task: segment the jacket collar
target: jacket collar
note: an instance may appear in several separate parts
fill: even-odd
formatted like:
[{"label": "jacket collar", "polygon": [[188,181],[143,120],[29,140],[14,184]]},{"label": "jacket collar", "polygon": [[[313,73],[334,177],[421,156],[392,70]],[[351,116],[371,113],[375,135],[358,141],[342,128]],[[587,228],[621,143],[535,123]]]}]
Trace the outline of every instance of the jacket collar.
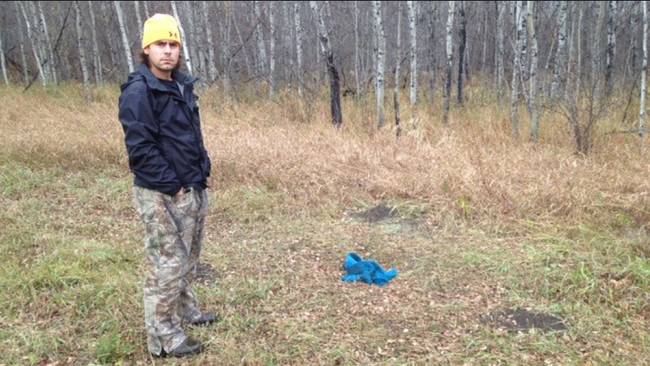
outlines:
[{"label": "jacket collar", "polygon": [[[145,64],[140,64],[136,72],[134,72],[141,75],[144,77],[147,84],[150,88],[163,92],[169,92],[169,88],[165,85],[157,78],[153,74],[149,68]],[[181,84],[185,86],[192,86],[200,78],[189,75],[183,73],[179,71],[172,71],[172,79]]]}]

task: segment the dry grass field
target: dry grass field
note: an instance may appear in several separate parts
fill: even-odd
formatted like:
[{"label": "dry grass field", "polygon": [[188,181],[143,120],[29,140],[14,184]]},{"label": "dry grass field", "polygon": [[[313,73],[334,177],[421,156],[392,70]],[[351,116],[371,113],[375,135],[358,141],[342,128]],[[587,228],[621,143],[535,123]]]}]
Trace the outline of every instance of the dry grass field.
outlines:
[{"label": "dry grass field", "polygon": [[[86,107],[77,85],[52,90],[0,88],[0,251],[3,255],[0,278],[0,365],[175,364],[211,365],[360,364],[459,364],[650,365],[650,155],[641,149],[636,135],[609,132],[630,127],[620,125],[623,108],[611,109],[597,129],[592,155],[575,155],[566,122],[548,111],[542,118],[542,140],[536,144],[510,137],[508,112],[477,86],[469,86],[467,106],[453,108],[450,127],[442,127],[439,104],[403,111],[404,136],[397,140],[391,127],[375,131],[373,102],[344,99],[344,128],[336,132],[328,122],[329,107],[325,96],[308,105],[289,93],[273,101],[248,96],[233,101],[212,90],[201,93],[203,131],[213,163],[207,233],[197,290],[205,307],[224,316],[216,326],[190,330],[191,335],[206,342],[206,352],[191,359],[153,360],[146,354],[141,287],[144,268],[143,227],[131,203],[132,181],[117,115],[117,86],[95,89],[95,101]],[[385,288],[341,281],[343,258],[352,251],[399,271],[399,276]]]}]

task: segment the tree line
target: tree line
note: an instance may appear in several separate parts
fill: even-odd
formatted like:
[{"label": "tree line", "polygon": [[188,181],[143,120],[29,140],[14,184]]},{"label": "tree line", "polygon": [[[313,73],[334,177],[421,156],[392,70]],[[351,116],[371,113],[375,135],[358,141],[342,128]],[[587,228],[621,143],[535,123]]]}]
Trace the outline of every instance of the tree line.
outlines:
[{"label": "tree line", "polygon": [[386,84],[392,83],[395,123],[399,134],[399,90],[407,90],[411,106],[433,102],[440,93],[444,99],[440,120],[447,125],[453,98],[456,106],[466,102],[464,87],[475,76],[494,92],[500,104],[509,105],[512,135],[520,135],[519,107],[523,104],[528,112],[530,140],[539,139],[540,115],[544,109],[553,109],[566,116],[579,152],[589,152],[593,127],[618,91],[636,90],[640,105],[638,123],[634,131],[643,139],[645,132],[645,108],[647,53],[647,1],[546,1],[429,2],[419,1],[358,1],[340,2],[318,1],[241,2],[173,1],[64,1],[60,2],[14,1],[1,3],[0,58],[3,80],[7,84],[23,84],[27,88],[37,81],[44,87],[70,81],[82,81],[87,99],[91,99],[91,84],[120,83],[134,69],[141,42],[143,21],[155,13],[170,13],[179,20],[185,65],[189,72],[200,77],[205,85],[216,85],[229,95],[251,83],[274,99],[280,89],[295,89],[300,96],[313,95],[323,85],[329,85],[333,123],[339,127],[343,122],[340,97],[352,95],[360,98],[372,92],[375,97],[377,126],[385,125]]}]

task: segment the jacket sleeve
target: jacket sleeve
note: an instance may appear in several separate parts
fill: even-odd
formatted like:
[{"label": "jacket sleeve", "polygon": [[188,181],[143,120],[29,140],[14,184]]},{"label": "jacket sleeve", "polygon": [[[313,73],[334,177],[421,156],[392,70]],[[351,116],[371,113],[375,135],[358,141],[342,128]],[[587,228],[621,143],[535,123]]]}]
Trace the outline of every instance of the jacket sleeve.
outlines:
[{"label": "jacket sleeve", "polygon": [[129,161],[129,166],[138,180],[146,184],[151,188],[169,195],[175,195],[181,188],[181,183],[171,165],[164,156],[155,138],[158,130],[158,123],[155,119],[154,114],[147,95],[147,88],[144,82],[134,82],[125,89],[119,99],[119,118],[125,134],[125,140]]}]

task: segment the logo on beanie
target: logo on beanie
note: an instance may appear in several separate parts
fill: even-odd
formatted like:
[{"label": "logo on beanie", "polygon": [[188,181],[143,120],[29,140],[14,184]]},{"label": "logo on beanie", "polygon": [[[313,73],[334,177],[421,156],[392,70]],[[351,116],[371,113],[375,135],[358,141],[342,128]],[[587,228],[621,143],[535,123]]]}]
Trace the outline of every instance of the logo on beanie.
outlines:
[{"label": "logo on beanie", "polygon": [[170,30],[169,35],[169,37],[172,38],[178,38],[178,34],[175,32],[171,32]]}]

